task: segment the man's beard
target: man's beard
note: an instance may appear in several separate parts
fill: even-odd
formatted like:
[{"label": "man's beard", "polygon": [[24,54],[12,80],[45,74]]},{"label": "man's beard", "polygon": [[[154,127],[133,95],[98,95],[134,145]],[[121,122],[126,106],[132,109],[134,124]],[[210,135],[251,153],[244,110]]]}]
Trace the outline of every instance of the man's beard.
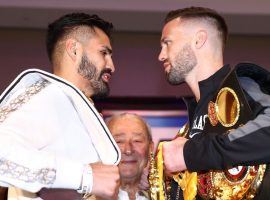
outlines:
[{"label": "man's beard", "polygon": [[167,74],[167,80],[170,84],[174,85],[178,85],[184,82],[186,77],[191,70],[197,65],[197,60],[195,54],[191,48],[192,47],[188,44],[186,44],[178,53],[175,58],[174,62],[171,62],[171,68],[169,72]]},{"label": "man's beard", "polygon": [[88,58],[85,54],[83,54],[81,62],[79,66],[78,73],[84,77],[86,79],[90,81],[90,86],[94,93],[93,94],[92,98],[97,99],[103,98],[108,96],[110,91],[110,89],[108,83],[107,83],[102,80],[102,76],[104,73],[108,73],[111,74],[111,69],[102,69],[98,75],[97,68]]}]

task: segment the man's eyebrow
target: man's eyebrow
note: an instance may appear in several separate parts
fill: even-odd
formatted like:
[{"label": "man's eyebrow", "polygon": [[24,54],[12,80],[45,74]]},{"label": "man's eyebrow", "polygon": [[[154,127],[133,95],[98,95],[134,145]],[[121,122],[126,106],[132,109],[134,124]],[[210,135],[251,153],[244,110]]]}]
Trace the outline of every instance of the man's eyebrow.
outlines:
[{"label": "man's eyebrow", "polygon": [[163,42],[164,44],[165,38],[162,38],[160,41],[161,45]]},{"label": "man's eyebrow", "polygon": [[123,133],[121,132],[119,133],[112,134],[114,138],[115,137],[120,137],[126,134]]},{"label": "man's eyebrow", "polygon": [[165,37],[161,39],[160,44],[163,45],[161,44],[166,44],[166,41],[168,41],[168,38]]},{"label": "man's eyebrow", "polygon": [[160,44],[165,43],[167,43],[165,42],[170,41],[170,39],[166,37],[165,37],[163,38],[162,38],[160,42],[162,43]]},{"label": "man's eyebrow", "polygon": [[141,138],[147,137],[147,133],[145,132],[134,132],[133,135],[135,137],[143,137]]},{"label": "man's eyebrow", "polygon": [[103,49],[104,47],[106,51],[110,54],[112,54],[112,49],[107,46],[103,46]]}]

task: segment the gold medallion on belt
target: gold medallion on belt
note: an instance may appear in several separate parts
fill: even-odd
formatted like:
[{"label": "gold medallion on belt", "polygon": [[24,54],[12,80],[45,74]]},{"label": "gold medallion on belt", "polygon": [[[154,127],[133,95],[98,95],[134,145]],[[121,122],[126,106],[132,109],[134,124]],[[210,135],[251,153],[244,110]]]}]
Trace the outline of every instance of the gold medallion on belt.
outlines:
[{"label": "gold medallion on belt", "polygon": [[[212,170],[206,173],[198,173],[198,194],[204,199],[236,200],[241,199],[250,199],[254,198],[257,190],[261,183],[266,169],[266,165],[260,165],[256,166],[238,166],[225,170],[220,171],[216,170]],[[230,128],[236,125],[240,117],[241,109],[241,103],[236,93],[233,88],[227,87],[223,87],[218,93],[215,102],[210,101],[208,105],[208,115],[210,123],[214,127],[220,123],[223,127],[226,127],[227,132],[225,133],[229,134],[234,128]],[[239,123],[237,126],[241,126],[244,124]]]}]

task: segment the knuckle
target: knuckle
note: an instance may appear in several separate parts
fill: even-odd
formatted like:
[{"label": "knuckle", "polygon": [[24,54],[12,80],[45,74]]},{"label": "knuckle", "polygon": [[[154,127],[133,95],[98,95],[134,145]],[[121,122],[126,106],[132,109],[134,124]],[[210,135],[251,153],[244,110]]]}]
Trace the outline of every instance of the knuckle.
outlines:
[{"label": "knuckle", "polygon": [[109,190],[107,194],[107,195],[111,197],[114,196],[114,190]]}]

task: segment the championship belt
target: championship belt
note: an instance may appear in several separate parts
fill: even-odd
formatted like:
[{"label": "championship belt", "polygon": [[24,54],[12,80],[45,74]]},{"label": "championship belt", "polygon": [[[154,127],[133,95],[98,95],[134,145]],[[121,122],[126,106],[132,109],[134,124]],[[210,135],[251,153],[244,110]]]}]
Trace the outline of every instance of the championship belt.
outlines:
[{"label": "championship belt", "polygon": [[[158,146],[156,157],[152,154],[151,153],[150,162],[149,180],[150,186],[150,199],[153,200],[170,200],[170,194],[169,194],[171,189],[170,186],[172,179],[177,182],[179,186],[183,191],[183,195],[185,200],[193,200],[195,197],[197,193],[197,174],[198,173],[194,172],[191,173],[187,171],[178,173],[171,178],[164,175],[163,164],[162,146],[164,142],[160,142]],[[177,135],[182,137],[186,137],[188,130],[188,126],[186,123],[180,130]],[[175,198],[178,200],[179,196],[178,198]]]},{"label": "championship belt", "polygon": [[[266,169],[266,165],[248,166],[239,166],[224,170],[212,170],[205,173],[198,173],[198,185],[197,183],[198,194],[204,199],[218,199],[223,200],[246,199],[253,199],[262,181]],[[208,116],[210,123],[205,124],[204,132],[209,133],[213,132],[223,134],[230,134],[230,131],[243,125],[253,118],[252,112],[248,103],[245,98],[244,93],[238,81],[235,70],[232,70],[227,76],[221,85],[221,88],[218,92],[213,101],[210,101],[208,105]]]},{"label": "championship belt", "polygon": [[154,153],[151,154],[150,161],[149,181],[150,187],[150,199],[153,200],[167,200],[169,199],[167,190],[168,190],[169,185],[164,174],[163,165],[162,148],[163,142],[160,142],[157,150],[156,159]]},{"label": "championship belt", "polygon": [[[204,173],[198,172],[189,173],[188,171],[182,172],[172,177],[183,191],[184,200],[194,200],[198,194],[203,199],[230,200],[253,199],[263,179],[266,168],[265,164],[262,165],[252,166],[239,166],[224,170],[211,170]],[[243,125],[253,118],[252,112],[237,78],[235,70],[231,70],[231,72],[226,76],[213,100],[208,103],[208,113],[209,123],[205,124],[204,132],[209,133],[213,132],[223,134],[230,134],[230,131]],[[162,145],[161,143],[155,160],[152,156],[150,167],[150,172],[149,176],[151,199],[154,200],[163,200],[169,199],[166,193],[166,178],[163,173]],[[178,135],[182,137],[186,137],[189,128],[185,126],[179,131]]]}]

